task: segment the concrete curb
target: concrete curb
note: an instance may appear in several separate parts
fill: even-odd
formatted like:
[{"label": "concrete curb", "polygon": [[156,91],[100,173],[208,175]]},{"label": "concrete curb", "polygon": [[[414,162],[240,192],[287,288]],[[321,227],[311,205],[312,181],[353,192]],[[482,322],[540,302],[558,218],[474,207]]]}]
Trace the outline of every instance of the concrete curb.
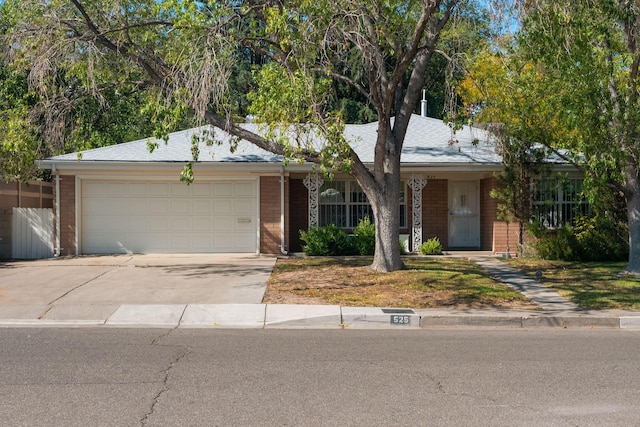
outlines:
[{"label": "concrete curb", "polygon": [[125,304],[120,306],[105,319],[0,319],[0,327],[93,327],[97,326],[118,327],[201,328],[282,329],[393,329],[397,330],[414,329],[458,328],[578,328],[640,330],[640,312],[616,311],[547,311],[543,312],[474,310],[411,309],[360,307],[342,307],[335,305],[248,304],[192,304],[136,305]]}]

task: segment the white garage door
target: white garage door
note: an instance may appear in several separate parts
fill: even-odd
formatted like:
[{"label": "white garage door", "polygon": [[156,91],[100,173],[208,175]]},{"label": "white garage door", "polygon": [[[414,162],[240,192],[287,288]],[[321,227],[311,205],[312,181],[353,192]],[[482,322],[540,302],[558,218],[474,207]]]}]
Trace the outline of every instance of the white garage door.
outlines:
[{"label": "white garage door", "polygon": [[82,253],[162,253],[257,252],[257,212],[256,181],[218,182],[199,182],[189,185],[177,182],[145,182],[91,181],[83,180],[82,184],[81,217],[81,243]]}]

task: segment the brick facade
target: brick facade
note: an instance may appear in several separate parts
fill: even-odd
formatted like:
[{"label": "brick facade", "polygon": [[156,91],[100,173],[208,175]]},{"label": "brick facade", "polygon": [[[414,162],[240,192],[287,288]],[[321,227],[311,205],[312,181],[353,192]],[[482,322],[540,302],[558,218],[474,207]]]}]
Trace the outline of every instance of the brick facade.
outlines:
[{"label": "brick facade", "polygon": [[496,223],[498,201],[490,196],[491,190],[497,186],[497,180],[494,176],[480,181],[480,211],[481,227],[480,232],[481,246],[481,250],[489,251],[489,250],[493,251],[495,246],[495,237],[494,230]]},{"label": "brick facade", "polygon": [[489,250],[495,253],[506,253],[507,244],[509,244],[510,254],[514,257],[517,253],[517,243],[519,239],[519,225],[516,223],[510,223],[507,229],[507,223],[497,220],[498,208],[498,200],[490,197],[490,191],[500,185],[496,177],[481,180],[481,232],[482,250]]},{"label": "brick facade", "polygon": [[60,240],[61,256],[76,255],[76,226],[75,222],[76,212],[75,213],[76,187],[75,176],[69,175],[60,176]]},{"label": "brick facade", "polygon": [[[260,177],[260,253],[269,254],[281,254],[281,196],[280,192],[281,188],[279,176]],[[285,250],[287,250],[289,243],[289,220],[287,222],[289,202],[288,192],[289,184],[289,178],[285,177]]]},{"label": "brick facade", "polygon": [[[259,185],[260,223],[260,253],[269,254],[281,254],[281,213],[280,176],[261,176]],[[422,214],[423,218],[423,241],[436,236],[446,250],[448,247],[448,179],[430,179],[423,190]],[[301,179],[285,177],[285,250],[292,252],[300,252],[302,245],[299,236],[300,230],[306,230],[308,226],[308,192]],[[487,178],[480,181],[481,250],[491,250],[495,252],[504,252],[506,245],[506,224],[496,221],[497,202],[488,195],[497,182],[495,178]],[[65,175],[60,177],[60,219],[61,255],[76,255],[76,246],[75,201],[76,197],[75,176]],[[412,204],[411,190],[407,187],[407,228],[399,231],[403,234],[411,234]],[[510,229],[510,240],[515,242],[517,238],[517,230],[513,225]]]},{"label": "brick facade", "polygon": [[423,233],[423,242],[434,237],[438,238],[444,249],[448,249],[448,180],[444,179],[433,179],[428,181],[427,185],[423,189],[422,211]]},{"label": "brick facade", "polygon": [[290,245],[290,252],[302,252],[302,242],[300,238],[300,230],[306,230],[308,227],[308,216],[309,212],[308,205],[308,190],[304,185],[302,179],[290,179],[290,218],[290,231],[289,237]]}]

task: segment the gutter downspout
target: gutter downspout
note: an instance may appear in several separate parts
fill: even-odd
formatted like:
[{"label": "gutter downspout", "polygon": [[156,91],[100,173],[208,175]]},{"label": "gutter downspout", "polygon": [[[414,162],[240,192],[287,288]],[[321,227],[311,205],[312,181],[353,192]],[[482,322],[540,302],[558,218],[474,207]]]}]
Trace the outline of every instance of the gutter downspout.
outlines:
[{"label": "gutter downspout", "polygon": [[285,235],[285,183],[284,166],[281,166],[280,187],[280,193],[281,197],[280,204],[281,209],[280,230],[281,243],[280,246],[281,253],[284,255],[288,255],[288,251],[286,250]]},{"label": "gutter downspout", "polygon": [[55,187],[56,195],[56,246],[55,257],[59,257],[61,253],[61,244],[60,240],[61,236],[60,227],[61,222],[60,219],[60,176],[56,169],[55,164],[52,164],[52,173],[55,173],[56,179]]}]

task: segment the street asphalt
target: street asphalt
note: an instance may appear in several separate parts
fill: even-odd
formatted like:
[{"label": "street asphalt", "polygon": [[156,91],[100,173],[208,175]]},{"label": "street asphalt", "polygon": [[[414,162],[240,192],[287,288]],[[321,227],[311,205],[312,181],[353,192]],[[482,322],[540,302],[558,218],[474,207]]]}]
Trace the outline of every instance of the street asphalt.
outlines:
[{"label": "street asphalt", "polygon": [[517,290],[539,305],[539,310],[489,310],[409,309],[361,307],[344,307],[333,305],[261,304],[267,282],[276,261],[275,257],[246,254],[217,254],[189,255],[138,255],[92,256],[0,263],[0,326],[67,326],[221,328],[267,329],[272,328],[414,329],[423,328],[461,327],[530,328],[536,327],[640,329],[640,311],[582,310],[546,287],[522,275],[496,258],[485,254],[471,254],[468,258],[482,266],[493,276]]}]

